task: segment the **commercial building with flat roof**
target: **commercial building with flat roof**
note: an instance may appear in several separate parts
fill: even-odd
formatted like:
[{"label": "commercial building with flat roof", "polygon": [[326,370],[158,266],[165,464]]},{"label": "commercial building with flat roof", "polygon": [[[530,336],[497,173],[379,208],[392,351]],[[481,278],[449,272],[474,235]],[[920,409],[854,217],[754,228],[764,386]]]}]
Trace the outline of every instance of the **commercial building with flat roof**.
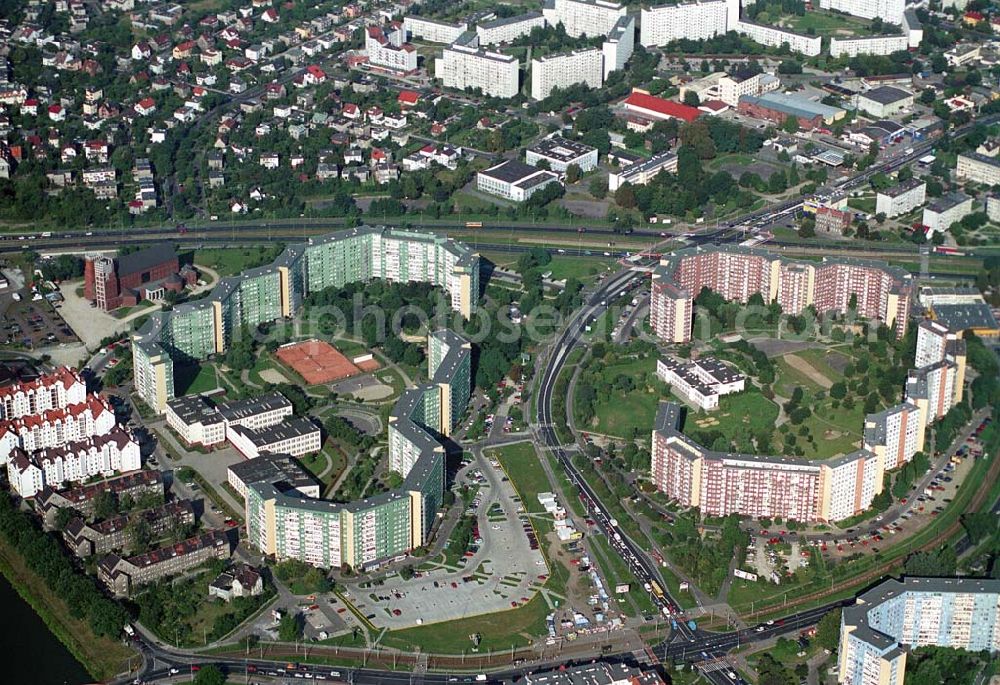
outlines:
[{"label": "commercial building with flat roof", "polygon": [[590,171],[597,167],[598,161],[598,151],[594,147],[554,134],[526,148],[526,163],[532,166],[536,166],[542,161],[547,162],[550,170],[563,174],[570,165],[575,164],[584,172]]},{"label": "commercial building with flat roof", "polygon": [[738,109],[743,114],[772,121],[780,125],[790,117],[795,117],[802,128],[810,129],[832,124],[846,115],[845,110],[798,96],[773,92],[757,96],[744,96],[740,98]]},{"label": "commercial building with flat roof", "polygon": [[477,174],[477,189],[484,192],[517,202],[523,202],[550,183],[559,183],[558,177],[554,173],[536,168],[515,160],[506,160]]},{"label": "commercial building with flat roof", "polygon": [[246,497],[248,483],[261,482],[280,483],[283,491],[293,490],[304,497],[319,498],[321,494],[319,484],[303,466],[299,460],[287,454],[264,454],[256,458],[238,462],[228,467],[227,481],[240,496]]},{"label": "commercial building with flat roof", "polygon": [[876,118],[888,118],[902,110],[913,106],[914,96],[911,92],[891,86],[881,86],[859,94],[857,100],[857,109]]}]

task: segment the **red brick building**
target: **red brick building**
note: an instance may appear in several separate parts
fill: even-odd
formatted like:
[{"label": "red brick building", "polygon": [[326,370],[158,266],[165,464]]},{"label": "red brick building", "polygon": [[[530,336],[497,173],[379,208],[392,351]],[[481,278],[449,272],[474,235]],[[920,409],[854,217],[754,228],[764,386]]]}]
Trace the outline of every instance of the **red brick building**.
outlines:
[{"label": "red brick building", "polygon": [[188,285],[194,284],[197,280],[197,274],[191,266],[180,267],[178,257],[171,246],[158,245],[137,252],[113,258],[105,256],[87,257],[85,261],[84,284],[84,297],[103,310],[111,310],[124,306],[133,306],[145,299],[154,300],[162,298],[167,291],[180,292]]}]

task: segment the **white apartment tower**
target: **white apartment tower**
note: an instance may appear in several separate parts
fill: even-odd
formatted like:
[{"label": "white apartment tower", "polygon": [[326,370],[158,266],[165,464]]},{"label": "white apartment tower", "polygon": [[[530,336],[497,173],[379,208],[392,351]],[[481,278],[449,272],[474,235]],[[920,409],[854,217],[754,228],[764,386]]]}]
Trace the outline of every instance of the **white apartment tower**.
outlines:
[{"label": "white apartment tower", "polygon": [[[726,33],[730,14],[730,0],[696,0],[692,2],[656,6],[641,9],[641,20],[640,43],[644,46],[663,46],[680,39],[700,40],[707,39]],[[738,0],[736,4],[738,17]]]},{"label": "white apartment tower", "polygon": [[532,60],[531,75],[531,98],[538,100],[545,99],[556,86],[564,89],[572,85],[583,84],[595,89],[603,84],[604,67],[602,49],[594,48],[547,56]]},{"label": "white apartment tower", "polygon": [[492,97],[511,98],[517,95],[519,88],[519,66],[516,58],[456,43],[444,48],[441,56],[435,60],[435,74],[445,87],[460,90],[468,88],[480,88],[484,94]]},{"label": "white apartment tower", "polygon": [[561,23],[570,37],[590,36],[606,36],[611,32],[620,18],[626,16],[627,11],[624,5],[606,0],[547,0],[542,10],[547,23],[554,26]]},{"label": "white apartment tower", "polygon": [[602,46],[603,58],[603,75],[606,80],[611,72],[624,68],[634,50],[635,26],[635,18],[626,16],[619,19]]}]

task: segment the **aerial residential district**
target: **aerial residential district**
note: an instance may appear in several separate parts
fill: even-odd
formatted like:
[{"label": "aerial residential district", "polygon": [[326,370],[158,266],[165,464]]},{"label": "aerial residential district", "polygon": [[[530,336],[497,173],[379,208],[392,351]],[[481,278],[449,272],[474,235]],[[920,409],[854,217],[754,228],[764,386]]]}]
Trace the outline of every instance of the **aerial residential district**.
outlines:
[{"label": "aerial residential district", "polygon": [[1000,65],[1000,4],[995,0],[152,0],[0,0],[0,602],[5,610],[3,683],[117,685],[330,682],[354,685],[1000,685]]}]

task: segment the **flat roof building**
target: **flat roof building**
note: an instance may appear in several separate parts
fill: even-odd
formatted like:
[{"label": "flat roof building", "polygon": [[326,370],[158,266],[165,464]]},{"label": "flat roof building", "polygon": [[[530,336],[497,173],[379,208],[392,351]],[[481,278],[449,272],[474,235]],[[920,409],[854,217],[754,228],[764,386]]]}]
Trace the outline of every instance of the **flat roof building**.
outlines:
[{"label": "flat roof building", "polygon": [[548,163],[550,170],[559,173],[565,173],[568,166],[575,164],[584,172],[588,172],[596,168],[598,163],[598,151],[594,147],[554,134],[526,148],[526,163],[532,166],[536,166],[543,161]]},{"label": "flat roof building", "polygon": [[559,183],[558,177],[554,173],[536,168],[515,160],[507,160],[477,173],[477,189],[484,192],[517,202],[522,202],[528,199],[535,193],[551,183]]}]

